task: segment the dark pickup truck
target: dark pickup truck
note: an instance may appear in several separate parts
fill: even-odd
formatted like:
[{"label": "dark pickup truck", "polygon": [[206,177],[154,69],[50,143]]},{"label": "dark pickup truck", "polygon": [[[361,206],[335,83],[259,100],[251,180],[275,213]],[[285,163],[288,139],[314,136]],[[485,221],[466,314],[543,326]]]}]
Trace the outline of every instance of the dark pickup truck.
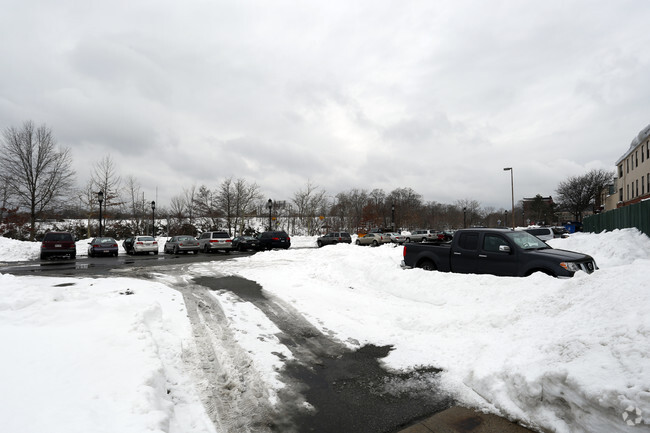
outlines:
[{"label": "dark pickup truck", "polygon": [[524,231],[515,231],[507,229],[497,229],[479,228],[477,229],[462,229],[457,231],[450,242],[436,244],[418,243],[408,243],[404,245],[402,268],[419,268],[446,272],[488,274],[503,276],[528,276],[536,272],[540,272],[556,277],[572,277],[576,271],[591,273],[598,268],[592,256],[566,250],[554,249],[534,236]]}]

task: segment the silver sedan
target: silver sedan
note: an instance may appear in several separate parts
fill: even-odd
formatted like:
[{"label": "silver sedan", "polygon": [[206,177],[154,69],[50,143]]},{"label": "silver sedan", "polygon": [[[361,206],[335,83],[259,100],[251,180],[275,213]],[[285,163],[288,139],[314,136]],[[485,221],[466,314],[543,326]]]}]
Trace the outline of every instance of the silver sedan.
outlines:
[{"label": "silver sedan", "polygon": [[167,240],[164,246],[164,253],[169,253],[178,254],[182,252],[187,253],[191,252],[195,254],[199,253],[199,243],[197,239],[192,236],[188,235],[179,235],[171,237]]}]

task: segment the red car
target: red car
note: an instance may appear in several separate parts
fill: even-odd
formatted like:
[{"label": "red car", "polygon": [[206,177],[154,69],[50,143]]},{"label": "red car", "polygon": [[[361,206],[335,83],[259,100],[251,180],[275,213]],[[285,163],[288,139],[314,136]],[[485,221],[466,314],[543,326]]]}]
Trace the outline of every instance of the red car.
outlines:
[{"label": "red car", "polygon": [[76,246],[73,235],[68,232],[47,232],[42,241],[40,255],[41,260],[47,259],[48,257],[59,256],[67,256],[71,259],[75,259],[76,255]]}]

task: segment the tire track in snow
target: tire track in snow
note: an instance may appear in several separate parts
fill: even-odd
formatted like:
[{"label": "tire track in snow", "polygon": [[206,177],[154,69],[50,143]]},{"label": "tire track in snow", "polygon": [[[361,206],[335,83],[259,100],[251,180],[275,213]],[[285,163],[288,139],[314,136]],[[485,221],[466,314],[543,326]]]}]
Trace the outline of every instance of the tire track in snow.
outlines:
[{"label": "tire track in snow", "polygon": [[437,390],[438,369],[425,367],[408,372],[388,372],[380,364],[379,359],[388,355],[392,348],[367,345],[355,351],[349,349],[339,342],[325,335],[312,325],[295,309],[281,300],[266,296],[261,286],[252,281],[233,276],[216,278],[203,276],[194,278],[196,284],[217,291],[227,291],[254,305],[266,315],[282,332],[277,337],[292,353],[295,359],[286,361],[282,376],[287,386],[278,393],[280,401],[269,427],[273,431],[285,433],[294,432],[350,432],[361,433],[394,432],[413,421],[449,408],[453,402],[447,395]]}]

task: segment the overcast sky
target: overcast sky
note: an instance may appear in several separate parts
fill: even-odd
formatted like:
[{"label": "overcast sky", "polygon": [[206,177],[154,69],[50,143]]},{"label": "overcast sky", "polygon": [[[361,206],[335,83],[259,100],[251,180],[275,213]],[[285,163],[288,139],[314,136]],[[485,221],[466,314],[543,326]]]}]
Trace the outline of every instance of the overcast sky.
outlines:
[{"label": "overcast sky", "polygon": [[559,181],[597,168],[611,170],[641,129],[650,124],[650,2],[646,0],[588,1],[461,0],[439,1],[332,0],[325,2],[304,1],[138,0],[0,0],[0,128],[19,126],[26,120],[51,127],[60,145],[71,148],[79,186],[88,180],[93,163],[110,154],[123,176],[135,175],[148,199],[157,197],[161,206],[190,185],[215,187],[229,175],[259,184],[265,197],[288,200],[309,181],[332,195],[355,188],[386,190],[410,186],[427,200],[450,204],[460,199],[478,200],[483,207],[510,208],[510,176],[503,168],[514,167],[515,200],[538,194],[554,195]]}]

